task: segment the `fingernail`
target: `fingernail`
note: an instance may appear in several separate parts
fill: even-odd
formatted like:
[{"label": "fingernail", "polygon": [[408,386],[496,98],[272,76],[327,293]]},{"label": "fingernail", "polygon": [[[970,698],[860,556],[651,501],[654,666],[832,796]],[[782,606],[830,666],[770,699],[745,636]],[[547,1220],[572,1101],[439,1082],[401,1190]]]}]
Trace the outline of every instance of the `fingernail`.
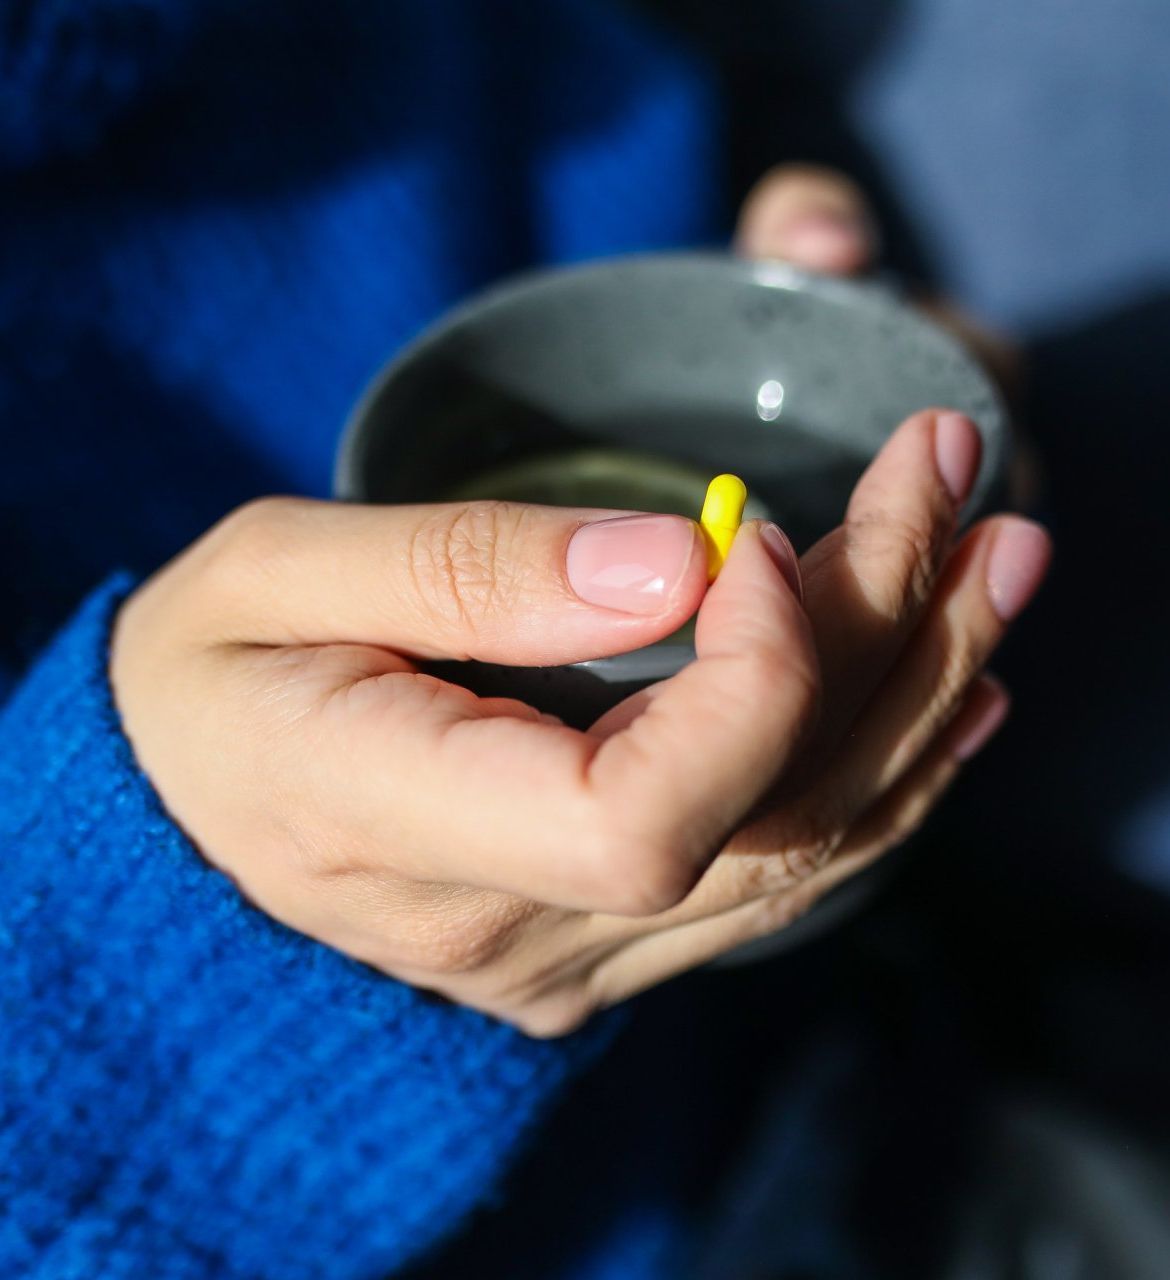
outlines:
[{"label": "fingernail", "polygon": [[789,539],[775,523],[766,522],[760,525],[760,538],[773,561],[796,597],[803,603],[803,586],[798,557]]},{"label": "fingernail", "polygon": [[979,679],[962,714],[965,722],[957,729],[958,737],[953,749],[954,757],[961,762],[968,760],[981,750],[1003,724],[1010,709],[1011,699],[1005,687],[994,677],[984,674]]},{"label": "fingernail", "polygon": [[684,517],[665,515],[633,515],[584,524],[574,533],[567,548],[566,573],[572,589],[584,602],[633,614],[651,615],[663,612],[691,563],[696,543],[696,526]]},{"label": "fingernail", "polygon": [[868,238],[861,222],[845,213],[825,210],[806,214],[783,228],[776,238],[784,256],[813,269],[826,270],[852,269],[863,264],[868,254]]},{"label": "fingernail", "polygon": [[961,505],[969,495],[977,472],[981,453],[981,436],[975,425],[965,415],[952,411],[938,414],[935,423],[934,437],[936,465],[946,488],[956,506]]},{"label": "fingernail", "polygon": [[992,546],[987,565],[987,590],[994,610],[1002,621],[1009,622],[1019,614],[1034,596],[1045,576],[1051,559],[1051,541],[1047,531],[1038,525],[1020,518],[1009,518],[1003,522]]}]

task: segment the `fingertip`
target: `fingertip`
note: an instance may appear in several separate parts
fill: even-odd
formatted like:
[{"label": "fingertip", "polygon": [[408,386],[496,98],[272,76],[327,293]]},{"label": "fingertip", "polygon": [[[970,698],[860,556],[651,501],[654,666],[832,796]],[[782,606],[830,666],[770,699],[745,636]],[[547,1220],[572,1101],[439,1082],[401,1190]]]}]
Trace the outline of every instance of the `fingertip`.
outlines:
[{"label": "fingertip", "polygon": [[761,573],[766,581],[781,587],[799,602],[803,600],[803,587],[799,559],[791,541],[778,525],[769,520],[753,519],[744,522],[737,533],[719,576],[709,589],[709,595],[723,582],[725,593],[733,584],[740,586],[750,577],[754,588],[759,589]]},{"label": "fingertip", "polygon": [[1052,537],[1045,527],[1033,521],[1015,515],[1002,517],[998,522],[988,556],[986,570],[986,586],[989,599],[1000,620],[1005,624],[1014,620],[1031,601],[1047,576],[1053,553]]},{"label": "fingertip", "polygon": [[931,406],[915,412],[898,424],[871,461],[855,487],[854,498],[864,499],[874,486],[884,486],[894,474],[911,469],[916,473],[934,479],[935,502],[957,514],[971,493],[982,458],[983,440],[978,427],[968,415],[944,406]]},{"label": "fingertip", "polygon": [[1010,702],[1011,695],[1009,690],[1002,680],[993,673],[984,671],[976,678],[975,687],[982,691],[983,695],[989,697]]},{"label": "fingertip", "polygon": [[974,682],[952,730],[951,753],[958,762],[964,763],[976,755],[1002,727],[1011,710],[1011,696],[1005,685],[997,678],[989,673],[983,673]]},{"label": "fingertip", "polygon": [[751,520],[740,527],[721,573],[709,589],[697,616],[696,645],[700,654],[712,652],[720,637],[750,635],[763,646],[792,646],[796,636],[804,637],[807,621],[803,609],[803,585],[798,558],[788,537],[771,521]]},{"label": "fingertip", "polygon": [[856,274],[872,264],[872,247],[863,225],[853,217],[829,210],[820,210],[804,215],[795,221],[776,229],[772,237],[772,256],[782,257],[809,270],[825,274],[844,275]]},{"label": "fingertip", "polygon": [[982,455],[982,437],[975,423],[967,416],[956,411],[948,410],[937,414],[935,419],[934,442],[936,467],[956,508],[961,507],[970,494],[978,471]]},{"label": "fingertip", "polygon": [[779,526],[769,521],[760,521],[758,531],[760,540],[785,582],[798,600],[803,603],[804,596],[803,583],[798,556],[790,540]]},{"label": "fingertip", "polygon": [[855,184],[839,172],[806,165],[782,166],[763,177],[745,200],[736,236],[736,249],[747,256],[784,259],[809,270],[832,275],[854,275],[871,268],[878,255],[878,234],[865,199]]}]

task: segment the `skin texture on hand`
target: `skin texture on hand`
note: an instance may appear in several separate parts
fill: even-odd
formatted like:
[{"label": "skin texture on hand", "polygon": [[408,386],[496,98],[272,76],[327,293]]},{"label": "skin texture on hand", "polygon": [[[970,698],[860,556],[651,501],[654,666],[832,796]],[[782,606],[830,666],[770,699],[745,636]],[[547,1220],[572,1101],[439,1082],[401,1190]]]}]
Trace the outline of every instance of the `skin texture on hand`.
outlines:
[{"label": "skin texture on hand", "polygon": [[[143,586],[120,612],[110,661],[115,694],[136,753],[170,811],[207,858],[273,917],[392,975],[509,1020],[535,1036],[567,1033],[592,1012],[789,922],[832,886],[908,835],[1007,712],[1007,694],[980,672],[1005,629],[1040,584],[1050,552],[1044,531],[1011,516],[984,521],[953,546],[956,517],[979,465],[978,431],[959,415],[928,409],[902,424],[858,485],[842,524],[797,561],[778,528],[745,524],[710,591],[698,527],[680,517],[483,503],[378,508],[267,498],[237,511]],[[418,671],[419,660],[457,657],[523,665],[565,663],[639,647],[665,637],[697,611],[696,662],[577,732],[513,699],[484,699]]]},{"label": "skin texture on hand", "polygon": [[[675,517],[673,584],[652,614],[582,600],[569,579],[572,542],[615,514],[485,503],[463,506],[372,508],[272,499],[241,509],[143,587],[124,607],[116,629],[111,672],[128,734],[168,808],[209,859],[273,916],[392,974],[514,1021],[536,1035],[569,1031],[593,1010],[787,922],[837,879],[907,834],[951,779],[971,741],[973,703],[985,718],[988,689],[970,684],[1007,625],[996,604],[1016,607],[1037,585],[1047,557],[1046,537],[1030,523],[1005,517],[980,524],[947,556],[957,505],[938,466],[939,414],[923,412],[898,431],[858,486],[844,524],[804,557],[802,608],[777,538],[746,524],[705,597],[703,552],[693,524]],[[560,663],[666,636],[699,604],[695,663],[578,733],[508,699],[484,699],[416,671],[421,656]],[[610,561],[625,569],[632,554],[609,525]],[[645,558],[645,516],[626,522],[636,554]]]}]

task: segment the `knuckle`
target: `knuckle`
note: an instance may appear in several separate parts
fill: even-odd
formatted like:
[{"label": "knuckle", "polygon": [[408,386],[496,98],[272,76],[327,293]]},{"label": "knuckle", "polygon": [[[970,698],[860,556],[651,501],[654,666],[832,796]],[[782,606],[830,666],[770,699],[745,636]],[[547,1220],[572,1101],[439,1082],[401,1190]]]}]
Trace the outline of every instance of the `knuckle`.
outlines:
[{"label": "knuckle", "polygon": [[586,991],[574,989],[557,993],[503,1015],[507,1020],[530,1037],[537,1039],[551,1039],[562,1038],[580,1029],[597,1011],[597,1003]]},{"label": "knuckle", "polygon": [[509,548],[522,534],[523,508],[516,504],[485,500],[441,509],[415,529],[408,548],[408,561],[418,598],[431,619],[453,630],[477,634],[492,619],[505,615],[518,585]]},{"label": "knuckle", "polygon": [[457,928],[432,930],[411,940],[408,950],[411,965],[433,975],[447,977],[462,976],[479,971],[495,957],[499,950],[499,940],[489,934],[475,934]]},{"label": "knuckle", "polygon": [[777,878],[778,866],[772,854],[744,853],[731,852],[728,856],[733,857],[736,871],[735,882],[735,893],[737,898],[744,901],[753,900],[767,895],[773,891]]},{"label": "knuckle", "polygon": [[738,862],[735,883],[738,897],[744,900],[771,896],[782,890],[788,891],[812,877],[832,860],[846,839],[845,824],[839,818],[840,798],[827,805],[811,795],[796,803],[785,806],[783,812],[769,815],[753,829],[746,830],[733,838],[728,850]]},{"label": "knuckle", "polygon": [[871,604],[884,617],[899,624],[916,617],[930,598],[947,533],[941,525],[923,524],[886,513],[867,516],[852,522],[848,528],[848,554]]},{"label": "knuckle", "polygon": [[766,936],[789,926],[808,911],[811,902],[810,898],[791,892],[784,892],[764,898],[756,905],[751,932],[757,936]]},{"label": "knuckle", "polygon": [[925,653],[924,666],[929,675],[929,694],[925,701],[923,722],[932,733],[942,727],[951,717],[960,705],[987,656],[968,634],[951,634],[924,635]]},{"label": "knuckle", "polygon": [[474,894],[477,903],[470,909],[441,909],[437,913],[423,913],[409,940],[410,964],[433,975],[450,978],[483,975],[498,983],[501,977],[501,961],[513,946],[516,936],[535,909],[535,904],[519,904],[515,910],[509,900],[499,896]]},{"label": "knuckle", "polygon": [[600,910],[621,916],[644,917],[656,915],[680,903],[690,892],[697,880],[697,872],[680,851],[667,842],[657,843],[603,834],[596,840],[590,857]]},{"label": "knuckle", "polygon": [[980,665],[975,655],[965,646],[949,653],[940,666],[934,698],[938,722],[948,719],[964,698]]},{"label": "knuckle", "polygon": [[790,880],[799,883],[809,879],[829,863],[844,839],[843,823],[813,808],[800,819],[794,819],[788,827],[778,857]]},{"label": "knuckle", "polygon": [[794,845],[783,851],[781,856],[791,878],[798,883],[807,880],[827,865],[832,858],[837,841],[823,839]]},{"label": "knuckle", "polygon": [[296,518],[301,504],[297,499],[278,496],[266,496],[251,500],[231,512],[218,526],[225,543],[236,551],[264,550],[281,544],[289,523]]},{"label": "knuckle", "polygon": [[296,498],[267,496],[252,500],[231,512],[206,535],[200,548],[202,577],[216,593],[228,596],[253,590],[258,578],[266,574],[288,554],[291,529],[304,518],[307,504]]}]

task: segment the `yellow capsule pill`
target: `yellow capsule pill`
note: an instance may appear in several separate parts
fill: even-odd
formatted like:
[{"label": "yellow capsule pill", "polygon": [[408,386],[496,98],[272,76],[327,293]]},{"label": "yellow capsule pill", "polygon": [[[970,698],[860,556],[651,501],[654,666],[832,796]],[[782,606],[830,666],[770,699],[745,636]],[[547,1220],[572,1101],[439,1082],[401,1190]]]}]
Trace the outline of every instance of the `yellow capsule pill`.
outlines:
[{"label": "yellow capsule pill", "polygon": [[740,478],[731,474],[722,474],[714,478],[708,486],[700,518],[700,526],[704,533],[708,556],[708,581],[713,582],[721,569],[740,525],[747,496],[746,486]]}]

